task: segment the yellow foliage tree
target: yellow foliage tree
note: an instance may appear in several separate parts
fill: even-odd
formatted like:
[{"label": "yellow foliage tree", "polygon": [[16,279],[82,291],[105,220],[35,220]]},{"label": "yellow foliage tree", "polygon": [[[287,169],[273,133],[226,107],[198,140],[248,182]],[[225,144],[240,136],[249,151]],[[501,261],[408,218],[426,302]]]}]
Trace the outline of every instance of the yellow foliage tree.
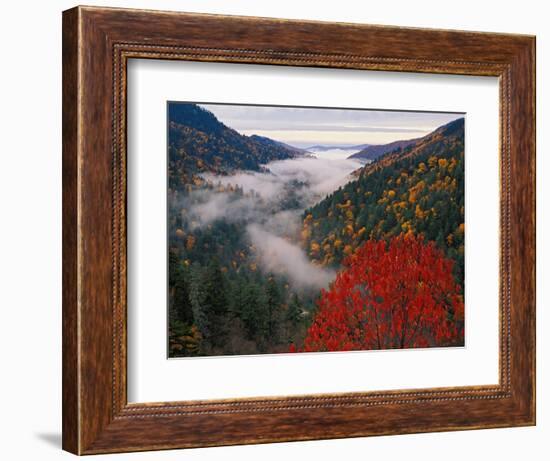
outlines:
[{"label": "yellow foliage tree", "polygon": [[312,255],[318,255],[318,254],[320,250],[320,245],[314,241],[312,241],[310,247],[310,251]]},{"label": "yellow foliage tree", "polygon": [[187,238],[186,245],[186,249],[188,250],[192,250],[195,244],[196,240],[196,239],[193,235],[189,235]]}]

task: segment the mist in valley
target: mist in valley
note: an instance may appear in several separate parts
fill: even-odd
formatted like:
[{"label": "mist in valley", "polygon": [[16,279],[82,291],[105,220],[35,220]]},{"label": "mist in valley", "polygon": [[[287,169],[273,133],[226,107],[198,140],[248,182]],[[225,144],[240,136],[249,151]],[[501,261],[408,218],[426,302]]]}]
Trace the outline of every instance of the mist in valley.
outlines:
[{"label": "mist in valley", "polygon": [[351,174],[362,166],[359,162],[345,158],[323,158],[321,154],[317,157],[302,157],[268,163],[264,172],[240,172],[230,175],[203,174],[210,187],[192,191],[179,205],[184,219],[191,230],[208,226],[220,220],[242,226],[249,244],[253,246],[257,265],[265,272],[284,276],[297,289],[313,289],[326,288],[335,276],[334,271],[314,265],[309,259],[306,252],[300,245],[299,238],[304,210],[313,205],[352,179]]}]

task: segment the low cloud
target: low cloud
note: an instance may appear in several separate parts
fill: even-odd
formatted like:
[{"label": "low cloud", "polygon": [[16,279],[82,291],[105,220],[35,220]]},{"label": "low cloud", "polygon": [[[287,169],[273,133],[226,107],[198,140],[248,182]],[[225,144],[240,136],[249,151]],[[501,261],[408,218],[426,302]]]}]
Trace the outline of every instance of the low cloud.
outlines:
[{"label": "low cloud", "polygon": [[[356,161],[344,159],[334,160],[305,157],[273,162],[266,165],[268,172],[241,172],[228,176],[207,175],[203,178],[213,184],[213,188],[193,191],[180,205],[186,212],[182,216],[188,223],[191,229],[208,225],[218,220],[241,224],[246,231],[248,237],[256,249],[257,263],[262,270],[287,277],[296,288],[305,289],[317,289],[328,286],[335,276],[335,272],[315,265],[310,262],[306,253],[297,243],[301,228],[303,211],[346,183],[350,180],[350,174],[361,165]],[[243,195],[228,191],[233,190],[236,185],[243,189]],[[217,184],[225,185],[225,190],[218,190]]]},{"label": "low cloud", "polygon": [[299,233],[302,225],[301,218],[303,210],[286,210],[278,212],[268,217],[263,223],[263,227],[271,232],[271,233],[281,237],[291,238],[296,237]]},{"label": "low cloud", "polygon": [[221,176],[209,174],[203,175],[205,179],[215,184],[220,183],[225,186],[232,185],[240,185],[245,193],[256,192],[265,200],[278,200],[285,192],[285,188],[296,182],[301,184],[300,191],[306,207],[313,204],[322,197],[348,182],[350,174],[362,165],[355,160],[336,158],[337,161],[327,158],[312,158],[304,157],[272,162],[266,165],[268,172],[237,173],[233,175]]},{"label": "low cloud", "polygon": [[330,149],[324,149],[320,150],[312,149],[307,150],[317,158],[324,160],[346,160],[352,155],[360,151],[360,149],[354,148],[341,148],[338,147]]},{"label": "low cloud", "polygon": [[233,222],[245,220],[247,221],[256,219],[259,213],[257,200],[251,197],[244,197],[237,199],[233,199],[226,193],[211,192],[207,193],[200,191],[204,201],[192,206],[189,212],[189,218],[195,224],[191,227],[198,227],[206,225],[220,219],[224,219]]},{"label": "low cloud", "polygon": [[297,287],[304,288],[313,288],[318,289],[328,287],[329,283],[334,279],[336,274],[334,271],[316,266],[309,261],[301,248],[255,224],[252,224],[247,227],[247,231],[252,243],[256,247],[258,254],[258,261],[263,270],[270,273],[287,276]]},{"label": "low cloud", "polygon": [[225,186],[232,185],[239,185],[245,193],[255,192],[265,199],[272,200],[276,198],[283,190],[285,182],[285,178],[281,178],[269,173],[259,173],[255,172],[247,173],[241,172],[232,175],[224,176],[209,174],[203,176],[206,180],[215,184],[219,183]]},{"label": "low cloud", "polygon": [[350,174],[361,165],[357,161],[346,159],[339,159],[335,161],[331,159],[313,158],[304,157],[302,158],[273,162],[269,164],[270,171],[283,182],[298,181],[308,184],[307,191],[314,202],[306,205],[311,205],[320,198],[348,182]]}]

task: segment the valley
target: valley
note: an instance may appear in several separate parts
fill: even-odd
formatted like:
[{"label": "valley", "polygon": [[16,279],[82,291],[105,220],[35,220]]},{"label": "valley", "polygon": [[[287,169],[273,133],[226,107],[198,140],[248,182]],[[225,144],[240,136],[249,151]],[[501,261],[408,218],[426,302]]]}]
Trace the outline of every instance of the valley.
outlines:
[{"label": "valley", "polygon": [[[300,148],[262,136],[245,136],[219,122],[213,114],[193,104],[175,104],[169,114],[169,211],[169,357],[184,357],[206,355],[242,355],[296,351],[333,350],[360,347],[346,339],[336,344],[331,337],[321,344],[312,340],[331,290],[335,287],[348,260],[370,241],[390,242],[394,239],[418,236],[433,244],[434,257],[444,258],[453,275],[446,282],[458,299],[452,302],[460,306],[463,289],[464,253],[464,231],[463,118],[452,122],[423,137],[389,146],[357,145],[312,146]],[[461,328],[457,309],[449,307],[444,314]],[[460,344],[460,338],[436,339],[429,339],[434,344]],[[412,338],[410,348],[431,345]],[[370,148],[372,158],[361,158],[356,155]],[[371,150],[378,146],[378,155]]]}]

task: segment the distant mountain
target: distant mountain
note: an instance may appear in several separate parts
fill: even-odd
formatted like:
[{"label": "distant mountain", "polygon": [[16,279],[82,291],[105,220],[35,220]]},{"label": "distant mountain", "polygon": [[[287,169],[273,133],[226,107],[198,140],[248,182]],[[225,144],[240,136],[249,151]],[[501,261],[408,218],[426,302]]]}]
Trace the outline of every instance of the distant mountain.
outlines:
[{"label": "distant mountain", "polygon": [[251,139],[258,142],[270,147],[278,148],[282,147],[289,150],[293,152],[298,156],[306,155],[311,154],[305,149],[301,149],[279,141],[274,140],[270,138],[258,135],[251,135],[250,138]]},{"label": "distant mountain", "polygon": [[319,152],[337,149],[344,150],[362,150],[370,146],[370,144],[361,144],[359,145],[348,146],[344,145],[338,145],[334,146],[328,145],[316,145],[309,147],[305,148],[306,151],[314,151]]},{"label": "distant mountain", "polygon": [[364,148],[358,152],[352,155],[348,158],[362,161],[372,161],[385,154],[400,148],[402,149],[407,147],[417,142],[420,138],[415,139],[395,141],[387,144],[377,145],[369,145]]},{"label": "distant mountain", "polygon": [[461,118],[437,129],[413,144],[386,154],[360,169],[356,178],[304,212],[301,235],[303,247],[308,251],[310,258],[318,264],[337,267],[343,259],[369,238],[384,239],[408,232],[424,235],[427,240],[434,241],[448,256],[456,261],[456,280],[463,280],[464,256],[464,119]]},{"label": "distant mountain", "polygon": [[424,137],[416,139],[410,144],[404,147],[398,146],[393,150],[386,153],[380,156],[373,162],[364,166],[361,170],[361,175],[364,176],[370,174],[374,171],[387,167],[398,161],[418,156],[428,150],[433,150],[433,146],[439,146],[443,140],[459,138],[464,144],[464,118],[460,118],[438,128]]},{"label": "distant mountain", "polygon": [[301,150],[267,138],[258,136],[246,136],[227,126],[218,120],[213,113],[195,104],[187,103],[171,103],[168,108],[168,141],[170,177],[170,187],[175,188],[183,186],[195,174],[206,172],[222,174],[238,170],[262,171],[263,165],[272,161],[293,158],[302,154]]}]

